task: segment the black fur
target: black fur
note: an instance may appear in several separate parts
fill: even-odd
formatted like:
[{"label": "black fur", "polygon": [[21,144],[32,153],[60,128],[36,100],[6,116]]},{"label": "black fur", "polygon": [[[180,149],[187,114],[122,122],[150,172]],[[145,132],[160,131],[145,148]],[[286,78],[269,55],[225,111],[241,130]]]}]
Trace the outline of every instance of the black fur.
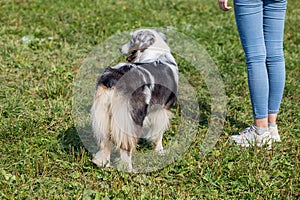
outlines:
[{"label": "black fur", "polygon": [[165,64],[158,61],[157,62],[151,63],[137,63],[138,66],[140,66],[149,71],[154,78],[155,80],[154,90],[152,92],[151,98],[150,105],[156,105],[154,104],[164,105],[168,109],[171,107],[176,100],[177,92],[177,85],[173,72],[168,65],[165,65]]},{"label": "black fur", "polygon": [[132,108],[131,112],[131,116],[134,122],[141,127],[143,126],[143,122],[147,114],[149,105],[145,103],[145,99],[146,101],[145,95],[143,95],[143,90],[148,86],[144,85],[136,90],[132,95],[130,100],[130,104]]},{"label": "black fur", "polygon": [[130,64],[127,65],[125,65],[119,68],[115,68],[109,67],[106,68],[103,73],[99,78],[97,84],[97,86],[103,85],[107,87],[107,88],[111,88],[111,87],[115,86],[119,79],[126,73],[134,67]]}]

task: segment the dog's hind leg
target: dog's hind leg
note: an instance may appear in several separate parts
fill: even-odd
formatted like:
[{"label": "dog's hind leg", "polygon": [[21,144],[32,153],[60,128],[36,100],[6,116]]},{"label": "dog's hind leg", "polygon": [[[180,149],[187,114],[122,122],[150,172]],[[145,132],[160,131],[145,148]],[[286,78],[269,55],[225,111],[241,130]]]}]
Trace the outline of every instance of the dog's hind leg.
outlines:
[{"label": "dog's hind leg", "polygon": [[164,152],[162,141],[163,135],[162,133],[159,138],[158,137],[156,141],[153,141],[153,142],[155,145],[155,152],[156,152],[161,155],[162,155],[166,152]]},{"label": "dog's hind leg", "polygon": [[111,133],[110,126],[110,110],[111,98],[113,91],[112,89],[107,89],[107,88],[103,86],[99,86],[95,92],[94,101],[91,109],[91,113],[92,127],[95,139],[96,139],[98,144],[99,150],[94,156],[93,160],[92,160],[96,165],[100,167],[104,167],[109,166],[110,156],[112,145],[110,141],[110,131]]},{"label": "dog's hind leg", "polygon": [[132,159],[132,149],[128,150],[122,149],[121,147],[120,152],[120,160],[121,158],[120,164],[123,165],[122,168],[130,172],[134,171],[133,170],[132,163],[131,157]]},{"label": "dog's hind leg", "polygon": [[129,98],[125,95],[121,93],[116,92],[113,99],[115,101],[112,105],[112,112],[110,128],[111,132],[111,138],[115,146],[120,149],[120,164],[117,164],[124,170],[129,171],[133,171],[132,163],[131,160],[132,152],[135,147],[138,140],[141,134],[141,126],[135,123],[132,112],[133,108],[137,109],[137,107],[133,107],[129,102]]},{"label": "dog's hind leg", "polygon": [[149,123],[148,127],[148,132],[146,138],[152,142],[155,146],[154,149],[157,153],[161,154],[165,153],[164,152],[162,141],[164,132],[169,128],[169,123],[171,116],[172,118],[172,113],[168,110],[161,107],[161,105],[155,105],[157,106],[152,107],[147,117],[147,123]]},{"label": "dog's hind leg", "polygon": [[100,150],[95,154],[93,159],[92,162],[96,164],[99,167],[109,167],[110,165],[110,157],[112,145],[110,141],[106,140],[107,141],[101,141],[100,146]]}]

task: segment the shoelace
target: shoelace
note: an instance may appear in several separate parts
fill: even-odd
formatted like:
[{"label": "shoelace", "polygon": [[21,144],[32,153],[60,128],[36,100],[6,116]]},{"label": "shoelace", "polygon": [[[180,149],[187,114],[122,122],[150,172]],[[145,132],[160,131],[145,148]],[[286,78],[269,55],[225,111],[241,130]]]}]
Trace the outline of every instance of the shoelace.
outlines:
[{"label": "shoelace", "polygon": [[241,132],[240,131],[240,135],[243,135],[249,132],[254,131],[256,130],[254,126],[251,126],[245,129]]}]

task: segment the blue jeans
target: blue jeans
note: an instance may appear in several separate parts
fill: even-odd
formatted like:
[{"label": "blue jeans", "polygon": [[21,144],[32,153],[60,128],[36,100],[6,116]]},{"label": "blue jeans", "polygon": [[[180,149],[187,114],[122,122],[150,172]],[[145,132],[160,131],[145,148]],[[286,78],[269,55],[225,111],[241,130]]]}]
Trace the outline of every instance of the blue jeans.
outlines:
[{"label": "blue jeans", "polygon": [[279,110],[280,105],[284,89],[285,81],[285,65],[283,48],[284,25],[287,0],[234,0],[234,8],[236,21],[242,45],[245,53],[248,76],[248,82],[254,118],[267,118],[269,114],[277,114]]}]

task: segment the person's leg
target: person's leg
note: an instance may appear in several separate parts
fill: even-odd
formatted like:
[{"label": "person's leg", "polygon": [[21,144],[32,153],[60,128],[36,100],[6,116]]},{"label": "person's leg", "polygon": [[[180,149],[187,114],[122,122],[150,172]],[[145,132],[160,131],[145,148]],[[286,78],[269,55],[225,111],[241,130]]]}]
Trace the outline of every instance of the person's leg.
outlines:
[{"label": "person's leg", "polygon": [[270,147],[272,141],[270,139],[270,133],[268,129],[268,107],[269,85],[268,74],[266,64],[266,51],[263,27],[263,0],[234,0],[234,7],[237,26],[242,45],[245,53],[248,76],[248,82],[255,126],[251,126],[245,129],[237,135],[232,135],[229,139],[233,141],[237,144],[246,147],[253,145],[261,146],[267,143]]},{"label": "person's leg", "polygon": [[264,128],[268,128],[268,118],[254,118],[254,123],[256,127],[262,128],[266,129]]},{"label": "person's leg", "polygon": [[284,89],[285,81],[285,65],[283,49],[284,23],[285,19],[286,5],[287,0],[264,0],[263,7],[263,17],[264,35],[266,47],[266,63],[268,72],[269,84],[269,89],[268,112],[268,123],[272,125],[276,125],[276,120],[280,105]]},{"label": "person's leg", "polygon": [[264,33],[266,48],[267,55],[266,62],[268,71],[269,83],[268,121],[270,134],[273,140],[279,142],[281,141],[277,126],[276,124],[277,114],[279,110],[282,97],[284,89],[285,81],[285,65],[283,49],[284,23],[285,19],[286,7],[287,0],[264,0]]},{"label": "person's leg", "polygon": [[276,124],[277,114],[268,114],[268,123],[270,124],[274,124],[275,125]]},{"label": "person's leg", "polygon": [[263,28],[263,4],[262,0],[235,0],[234,5],[236,21],[242,45],[245,53],[246,59],[247,68],[248,76],[248,83],[249,87],[252,106],[255,126],[259,128],[268,128],[268,107],[269,87],[268,74],[266,64],[266,51],[264,35]]}]

